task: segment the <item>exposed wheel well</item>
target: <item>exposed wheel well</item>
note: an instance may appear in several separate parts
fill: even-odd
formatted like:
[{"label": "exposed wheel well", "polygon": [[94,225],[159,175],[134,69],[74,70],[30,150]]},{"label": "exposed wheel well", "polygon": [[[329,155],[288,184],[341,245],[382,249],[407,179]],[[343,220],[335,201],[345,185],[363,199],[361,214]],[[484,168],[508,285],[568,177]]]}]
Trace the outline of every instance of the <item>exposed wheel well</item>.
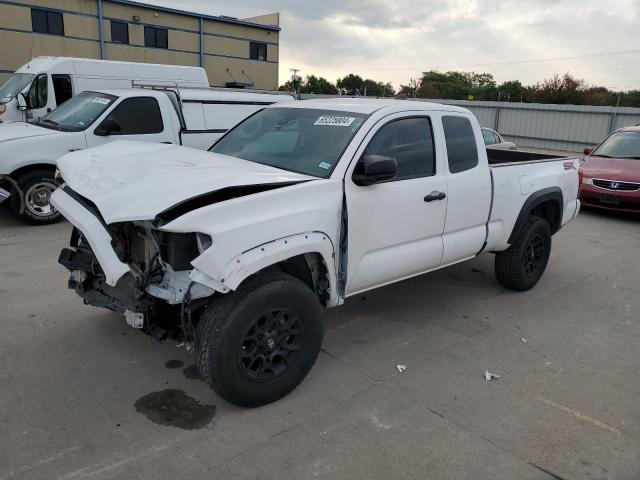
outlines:
[{"label": "exposed wheel well", "polygon": [[559,230],[561,221],[561,210],[560,205],[557,200],[547,200],[535,206],[529,213],[529,215],[534,215],[545,219],[551,228],[551,233],[554,234]]},{"label": "exposed wheel well", "polygon": [[516,220],[514,227],[508,240],[508,244],[513,244],[530,215],[538,216],[548,222],[553,236],[561,227],[562,213],[563,211],[562,206],[564,203],[562,191],[557,187],[550,187],[534,193],[527,198]]},{"label": "exposed wheel well", "polygon": [[27,172],[37,170],[50,170],[52,173],[55,172],[56,166],[52,164],[43,163],[41,164],[32,164],[21,167],[17,169],[10,174],[12,178],[16,179],[20,176]]},{"label": "exposed wheel well", "polygon": [[[330,298],[329,287],[328,270],[326,265],[322,258],[321,254],[315,252],[297,255],[270,266],[266,269],[277,269],[303,281],[316,295],[322,304],[326,305]],[[242,284],[256,275],[261,274],[262,270],[243,280]]]}]

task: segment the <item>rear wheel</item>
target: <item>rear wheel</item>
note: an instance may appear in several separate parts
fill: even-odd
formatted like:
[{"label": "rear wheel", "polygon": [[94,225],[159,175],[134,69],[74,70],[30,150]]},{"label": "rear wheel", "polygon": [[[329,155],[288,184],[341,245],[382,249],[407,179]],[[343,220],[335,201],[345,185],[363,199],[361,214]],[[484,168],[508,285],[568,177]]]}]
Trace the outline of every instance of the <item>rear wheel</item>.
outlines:
[{"label": "rear wheel", "polygon": [[197,363],[203,379],[222,397],[234,404],[245,407],[256,407],[278,400],[293,390],[302,381],[314,364],[321,346],[323,334],[321,315],[321,306],[316,296],[307,285],[298,279],[277,270],[259,274],[243,283],[237,291],[228,293],[216,300],[206,309],[197,325],[196,338],[196,349]]},{"label": "rear wheel", "polygon": [[539,217],[531,215],[527,220],[514,243],[507,250],[497,253],[495,259],[495,273],[499,282],[507,288],[519,291],[524,291],[533,287],[541,278],[546,268],[551,250],[551,230],[547,221]]},{"label": "rear wheel", "polygon": [[54,223],[58,221],[62,218],[61,214],[51,205],[50,200],[51,195],[57,187],[55,183],[53,170],[40,169],[27,172],[19,176],[16,180],[20,190],[19,192],[14,191],[10,198],[10,207],[13,213],[20,219],[27,223],[34,225],[41,225]]}]

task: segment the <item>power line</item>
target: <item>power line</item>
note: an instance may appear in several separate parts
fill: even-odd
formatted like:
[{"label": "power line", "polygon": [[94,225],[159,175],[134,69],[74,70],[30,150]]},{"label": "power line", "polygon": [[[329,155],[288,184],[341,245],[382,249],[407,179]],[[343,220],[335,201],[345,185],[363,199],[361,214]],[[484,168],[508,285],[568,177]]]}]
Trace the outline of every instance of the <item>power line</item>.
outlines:
[{"label": "power line", "polygon": [[[444,69],[488,66],[509,65],[555,61],[608,56],[613,55],[620,55],[634,53],[640,53],[640,48],[634,49],[622,50],[581,55],[547,58],[520,60],[516,60],[500,62],[493,62],[470,64],[448,65],[430,65],[429,68]],[[425,66],[401,67],[391,67],[387,66],[385,67],[320,67],[319,69],[332,71],[339,70],[348,70],[354,72],[369,70],[390,70],[394,71],[401,70],[422,70]]]}]

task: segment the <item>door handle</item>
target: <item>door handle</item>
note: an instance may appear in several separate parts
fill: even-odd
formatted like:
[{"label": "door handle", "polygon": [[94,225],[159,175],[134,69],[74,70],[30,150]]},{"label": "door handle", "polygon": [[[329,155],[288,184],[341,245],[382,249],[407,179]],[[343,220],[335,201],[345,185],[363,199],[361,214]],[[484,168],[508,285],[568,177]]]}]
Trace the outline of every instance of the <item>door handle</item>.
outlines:
[{"label": "door handle", "polygon": [[424,197],[424,201],[427,202],[438,201],[442,200],[446,198],[446,194],[443,192],[434,191]]}]

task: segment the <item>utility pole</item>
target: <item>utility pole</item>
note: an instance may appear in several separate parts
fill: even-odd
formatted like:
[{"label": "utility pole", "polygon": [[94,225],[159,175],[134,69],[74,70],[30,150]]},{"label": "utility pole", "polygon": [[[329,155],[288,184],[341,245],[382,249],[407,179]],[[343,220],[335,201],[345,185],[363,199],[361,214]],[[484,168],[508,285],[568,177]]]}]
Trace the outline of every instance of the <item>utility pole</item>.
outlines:
[{"label": "utility pole", "polygon": [[291,80],[294,87],[294,91],[295,91],[298,96],[299,94],[300,81],[301,79],[299,75],[298,76],[299,69],[295,68],[289,68],[292,73]]}]

